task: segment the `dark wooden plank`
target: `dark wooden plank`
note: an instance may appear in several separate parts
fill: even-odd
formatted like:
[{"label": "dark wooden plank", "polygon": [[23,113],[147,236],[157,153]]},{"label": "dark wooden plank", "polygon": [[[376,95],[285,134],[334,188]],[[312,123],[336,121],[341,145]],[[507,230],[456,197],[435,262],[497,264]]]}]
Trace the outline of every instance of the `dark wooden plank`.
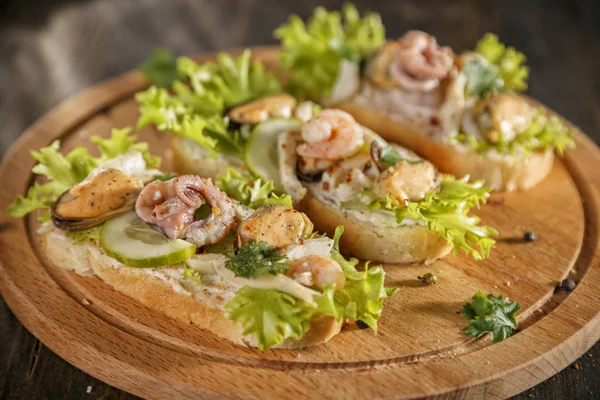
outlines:
[{"label": "dark wooden plank", "polygon": [[[237,46],[274,43],[271,32],[292,11],[306,18],[317,3],[336,8],[342,2],[327,0],[294,1],[270,0],[234,0],[106,1],[3,1],[0,31],[0,105],[0,155],[5,153],[9,146],[26,127],[56,103],[89,85],[132,68],[140,62],[157,46],[165,46],[183,55]],[[371,9],[381,12],[390,37],[400,36],[406,29],[423,29],[439,36],[441,42],[457,49],[468,49],[485,31],[497,32],[503,40],[526,53],[532,70],[529,93],[562,114],[581,128],[598,143],[600,139],[600,44],[600,3],[594,0],[467,1],[424,0],[402,1],[364,1],[355,1],[361,10]],[[110,387],[71,366],[42,345],[17,322],[4,303],[0,300],[0,399],[131,399],[135,397]],[[600,392],[600,346],[596,345],[587,355],[555,377],[514,398],[590,399],[598,397]]]}]

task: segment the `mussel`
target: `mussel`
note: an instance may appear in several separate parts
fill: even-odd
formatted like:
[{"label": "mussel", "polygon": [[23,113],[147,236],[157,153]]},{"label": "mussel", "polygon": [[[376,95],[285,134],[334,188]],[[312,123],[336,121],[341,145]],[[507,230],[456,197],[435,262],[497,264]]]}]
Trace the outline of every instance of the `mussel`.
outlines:
[{"label": "mussel", "polygon": [[292,116],[297,103],[294,97],[287,94],[276,94],[259,99],[236,107],[231,110],[228,115],[231,120],[240,124],[256,124],[264,121],[272,117],[279,117],[288,118]]},{"label": "mussel", "polygon": [[497,143],[501,138],[508,143],[529,126],[537,110],[533,107],[522,97],[510,94],[493,94],[475,105],[472,112],[472,118],[481,134],[487,138],[492,143]]},{"label": "mussel", "polygon": [[252,241],[263,241],[275,248],[282,249],[290,245],[298,243],[312,232],[313,228],[313,224],[304,213],[282,205],[269,205],[258,209],[248,218],[239,225],[234,243],[234,247],[236,250]]},{"label": "mussel", "polygon": [[143,187],[142,181],[138,178],[127,175],[116,169],[106,169],[95,174],[80,184],[64,192],[54,203],[51,207],[51,215],[54,225],[65,231],[71,231],[84,229],[99,225],[105,221],[127,212],[133,209],[137,198]]}]

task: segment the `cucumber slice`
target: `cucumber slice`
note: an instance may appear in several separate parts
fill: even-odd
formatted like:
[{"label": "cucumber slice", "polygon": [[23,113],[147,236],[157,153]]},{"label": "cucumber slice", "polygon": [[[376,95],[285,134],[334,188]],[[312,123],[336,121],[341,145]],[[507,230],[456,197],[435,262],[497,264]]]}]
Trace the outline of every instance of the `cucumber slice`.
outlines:
[{"label": "cucumber slice", "polygon": [[253,131],[246,145],[245,158],[245,162],[252,173],[266,180],[273,180],[274,184],[276,188],[282,190],[281,177],[280,178],[277,148],[277,139],[280,134],[287,131],[298,130],[302,128],[302,122],[296,119],[273,118],[257,125]]},{"label": "cucumber slice", "polygon": [[127,266],[147,268],[166,266],[182,262],[193,256],[196,250],[195,245],[180,239],[170,240],[161,233],[153,229],[143,221],[133,211],[108,221],[103,226],[100,233],[100,244],[106,254]]}]

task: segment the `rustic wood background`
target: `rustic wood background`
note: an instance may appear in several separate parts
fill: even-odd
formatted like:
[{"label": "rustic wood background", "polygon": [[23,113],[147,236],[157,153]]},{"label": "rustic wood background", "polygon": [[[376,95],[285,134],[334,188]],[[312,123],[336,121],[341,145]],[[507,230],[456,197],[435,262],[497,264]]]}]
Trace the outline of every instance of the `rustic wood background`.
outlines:
[{"label": "rustic wood background", "polygon": [[[98,1],[2,0],[0,7],[0,156],[4,154],[24,129],[60,101],[97,82],[135,67],[158,46],[167,47],[179,54],[190,54],[226,48],[274,43],[271,33],[292,11],[306,17],[318,3],[331,8],[340,6],[342,2],[326,0],[111,0]],[[441,42],[458,50],[470,48],[483,33],[489,31],[498,33],[503,41],[516,47],[527,55],[532,71],[529,94],[551,107],[579,126],[598,143],[600,138],[600,3],[596,0],[507,0],[455,1],[445,0],[395,1],[355,0],[361,10],[373,10],[381,12],[390,37],[400,36],[406,29],[422,29],[437,35]],[[0,399],[131,399],[135,397],[104,384],[65,362],[46,348],[23,328],[0,299]],[[596,345],[589,353],[556,376],[515,398],[566,399],[591,399],[600,397],[600,346]]]}]

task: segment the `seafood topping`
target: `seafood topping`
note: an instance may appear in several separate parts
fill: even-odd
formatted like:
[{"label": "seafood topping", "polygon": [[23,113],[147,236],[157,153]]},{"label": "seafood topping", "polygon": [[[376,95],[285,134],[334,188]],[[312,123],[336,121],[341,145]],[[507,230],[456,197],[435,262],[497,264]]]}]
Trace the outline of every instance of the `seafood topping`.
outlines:
[{"label": "seafood topping", "polygon": [[265,121],[270,118],[275,117],[279,117],[288,118],[292,116],[297,103],[294,97],[287,94],[276,94],[259,99],[236,107],[231,110],[228,115],[230,119],[240,124],[256,124]]},{"label": "seafood topping", "polygon": [[301,144],[297,148],[297,153],[302,157],[310,157],[327,160],[338,160],[349,156],[357,152],[364,143],[363,132],[361,127],[354,119],[351,115],[343,111],[335,109],[325,109],[320,112],[303,126],[302,131],[302,139],[306,142]]},{"label": "seafood topping", "polygon": [[342,269],[336,261],[328,257],[314,255],[310,255],[293,261],[290,265],[287,271],[287,276],[308,287],[316,287],[322,289],[330,285],[335,285],[335,289],[339,290],[343,288],[345,283],[345,277]]},{"label": "seafood topping", "polygon": [[[138,217],[148,223],[158,225],[169,239],[182,238],[200,247],[216,243],[226,236],[236,221],[236,212],[229,198],[214,185],[211,180],[192,175],[182,175],[167,181],[156,181],[149,184],[143,189],[136,203],[135,208]],[[207,218],[196,221],[193,213],[205,202],[210,206],[212,211]]]},{"label": "seafood topping", "polygon": [[302,157],[297,160],[296,167],[296,172],[298,179],[305,182],[312,183],[317,182],[321,180],[323,173],[326,170],[330,167],[335,164],[335,161],[319,159],[311,157]]},{"label": "seafood topping", "polygon": [[62,230],[76,230],[83,229],[98,225],[109,219],[125,213],[133,209],[137,197],[144,186],[140,179],[127,175],[116,169],[111,168],[101,171],[89,179],[65,192],[51,207],[51,213],[54,224]]},{"label": "seafood topping", "polygon": [[448,46],[440,47],[437,42],[436,38],[421,31],[409,31],[399,40],[400,48],[397,55],[396,69],[400,68],[404,72],[411,76],[421,80],[432,79],[442,79],[448,74],[453,64],[454,55],[452,51]]},{"label": "seafood topping", "polygon": [[269,205],[258,209],[248,218],[239,225],[237,232],[235,243],[236,248],[240,248],[252,241],[262,241],[277,249],[281,249],[299,242],[312,232],[313,224],[304,213],[282,205]]},{"label": "seafood topping", "polygon": [[389,193],[398,200],[403,202],[414,201],[420,201],[430,192],[437,189],[439,185],[438,172],[436,167],[432,164],[424,160],[416,162],[405,160],[400,160],[393,166],[384,170],[377,178],[374,184],[373,190],[379,197],[386,198]]},{"label": "seafood topping", "polygon": [[507,142],[512,140],[520,133],[527,128],[535,115],[536,110],[528,104],[526,100],[518,96],[507,94],[494,94],[481,101],[474,107],[472,116],[480,132],[492,143],[497,143],[501,137]]},{"label": "seafood topping", "polygon": [[440,47],[434,37],[422,31],[409,31],[403,37],[396,41],[388,43],[380,50],[371,65],[370,75],[373,82],[383,87],[393,87],[400,86],[409,90],[422,90],[429,91],[437,87],[440,80],[444,79],[451,71],[454,61],[454,54],[449,47]]}]

